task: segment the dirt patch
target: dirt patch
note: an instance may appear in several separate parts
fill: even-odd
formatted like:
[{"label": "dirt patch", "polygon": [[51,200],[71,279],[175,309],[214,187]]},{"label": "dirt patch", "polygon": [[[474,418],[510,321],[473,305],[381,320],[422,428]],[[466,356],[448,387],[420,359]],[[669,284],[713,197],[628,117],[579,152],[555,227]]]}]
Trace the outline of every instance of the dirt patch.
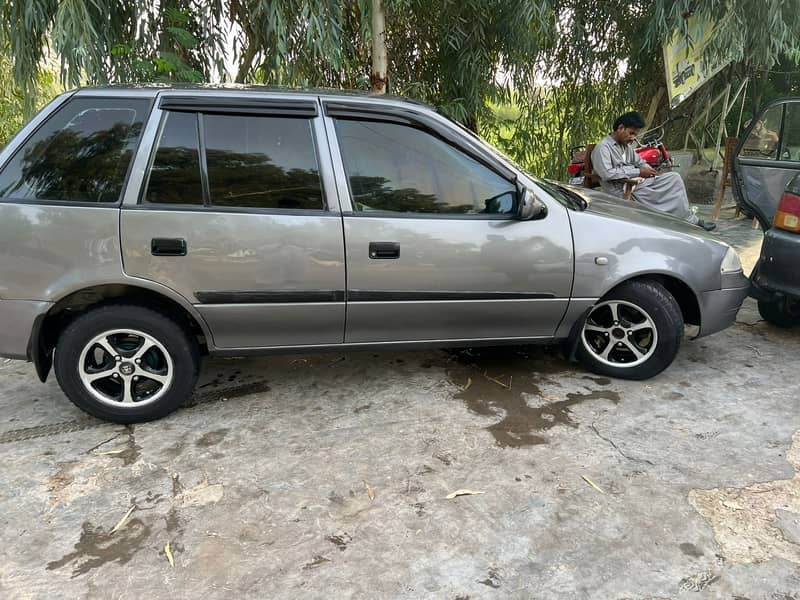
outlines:
[{"label": "dirt patch", "polygon": [[800,564],[800,543],[787,539],[782,522],[790,514],[795,519],[800,518],[800,430],[794,434],[792,446],[787,453],[787,460],[796,471],[792,479],[763,482],[742,488],[720,488],[708,490],[692,490],[689,494],[689,502],[711,525],[723,556],[728,560],[740,563],[759,563],[774,558],[780,558]]},{"label": "dirt patch", "polygon": [[59,464],[56,473],[47,480],[47,489],[50,496],[50,507],[69,504],[77,498],[84,496],[98,489],[98,478],[97,474],[87,475],[87,471],[93,471],[94,467],[85,462],[71,461]]}]

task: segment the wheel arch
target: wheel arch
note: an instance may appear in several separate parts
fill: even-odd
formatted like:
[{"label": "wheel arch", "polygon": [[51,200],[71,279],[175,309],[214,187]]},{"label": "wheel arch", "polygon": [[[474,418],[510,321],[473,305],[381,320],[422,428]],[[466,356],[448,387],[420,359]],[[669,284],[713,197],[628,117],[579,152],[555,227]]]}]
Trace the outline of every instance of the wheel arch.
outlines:
[{"label": "wheel arch", "polygon": [[[675,299],[678,305],[685,324],[701,326],[702,315],[697,295],[691,287],[684,281],[676,276],[662,273],[640,273],[617,282],[600,296],[598,302],[623,285],[632,281],[654,281],[663,286]],[[575,362],[577,348],[580,338],[580,332],[585,321],[591,312],[592,307],[588,307],[583,313],[580,318],[576,320],[571,329],[564,349],[568,359]]]},{"label": "wheel arch", "polygon": [[76,290],[65,295],[55,302],[48,311],[37,318],[34,324],[28,346],[28,356],[34,364],[39,378],[42,382],[46,380],[52,366],[53,351],[62,332],[75,318],[97,307],[112,304],[131,304],[157,310],[170,316],[187,330],[197,341],[201,354],[208,354],[211,339],[208,327],[204,320],[187,302],[183,302],[165,293],[140,285],[129,283],[110,283],[94,285]]},{"label": "wheel arch", "polygon": [[701,309],[696,292],[682,279],[672,274],[658,273],[644,273],[635,275],[617,283],[602,295],[601,299],[621,286],[632,281],[650,281],[658,283],[664,287],[675,299],[679,306],[685,324],[701,326],[702,317]]}]

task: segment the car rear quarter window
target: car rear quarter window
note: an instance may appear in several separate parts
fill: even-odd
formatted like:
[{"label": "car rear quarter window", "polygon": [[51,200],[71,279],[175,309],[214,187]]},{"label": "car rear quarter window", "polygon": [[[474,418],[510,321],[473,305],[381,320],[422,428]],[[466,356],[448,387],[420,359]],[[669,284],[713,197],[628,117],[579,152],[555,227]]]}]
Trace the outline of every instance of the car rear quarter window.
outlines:
[{"label": "car rear quarter window", "polygon": [[406,213],[430,213],[472,215],[510,215],[515,211],[516,191],[515,185],[453,146],[426,131],[409,126],[386,122],[339,119],[336,123],[336,130],[356,212],[383,211]]},{"label": "car rear quarter window", "polygon": [[209,199],[212,206],[270,209],[324,209],[324,202],[311,121],[303,118],[207,114],[202,117],[205,136],[205,151],[209,188]]},{"label": "car rear quarter window", "polygon": [[168,112],[165,116],[157,144],[157,148],[151,166],[143,202],[151,204],[160,204],[203,205],[203,198],[199,151],[198,115],[194,113]]},{"label": "car rear quarter window", "polygon": [[143,125],[150,108],[150,101],[145,99],[107,98],[93,98],[85,97],[72,99],[47,120],[18,150],[0,173],[0,198],[15,200],[97,203],[115,203],[119,201],[132,157],[141,134]]}]

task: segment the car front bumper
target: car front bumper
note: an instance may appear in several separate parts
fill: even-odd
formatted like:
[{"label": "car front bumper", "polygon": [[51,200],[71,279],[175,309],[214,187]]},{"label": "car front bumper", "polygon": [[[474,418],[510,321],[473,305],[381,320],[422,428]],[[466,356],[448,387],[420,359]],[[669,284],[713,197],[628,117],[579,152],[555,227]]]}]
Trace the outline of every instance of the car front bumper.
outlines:
[{"label": "car front bumper", "polygon": [[28,353],[30,339],[37,317],[47,312],[53,303],[23,300],[0,300],[0,357],[26,360],[30,358]]},{"label": "car front bumper", "polygon": [[750,292],[750,280],[740,271],[736,273],[726,274],[722,276],[722,289],[704,292],[699,295],[699,300],[701,316],[701,326],[697,337],[701,337],[715,333],[724,329],[733,324],[741,305]]}]

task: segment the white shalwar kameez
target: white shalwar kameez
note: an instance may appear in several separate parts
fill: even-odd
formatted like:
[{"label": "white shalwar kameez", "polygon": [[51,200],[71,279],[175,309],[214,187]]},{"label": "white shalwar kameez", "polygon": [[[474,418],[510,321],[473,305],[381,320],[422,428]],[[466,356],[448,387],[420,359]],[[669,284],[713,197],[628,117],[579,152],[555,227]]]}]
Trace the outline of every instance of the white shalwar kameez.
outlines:
[{"label": "white shalwar kameez", "polygon": [[[602,189],[607,193],[624,198],[624,180],[639,177],[639,168],[648,164],[635,151],[631,145],[621,145],[609,135],[596,145],[592,153],[592,170],[600,177]],[[685,187],[680,175],[675,172],[668,172],[646,179],[635,187],[632,196],[635,201],[654,210],[668,213],[694,224],[698,224],[699,218],[691,212]]]}]

